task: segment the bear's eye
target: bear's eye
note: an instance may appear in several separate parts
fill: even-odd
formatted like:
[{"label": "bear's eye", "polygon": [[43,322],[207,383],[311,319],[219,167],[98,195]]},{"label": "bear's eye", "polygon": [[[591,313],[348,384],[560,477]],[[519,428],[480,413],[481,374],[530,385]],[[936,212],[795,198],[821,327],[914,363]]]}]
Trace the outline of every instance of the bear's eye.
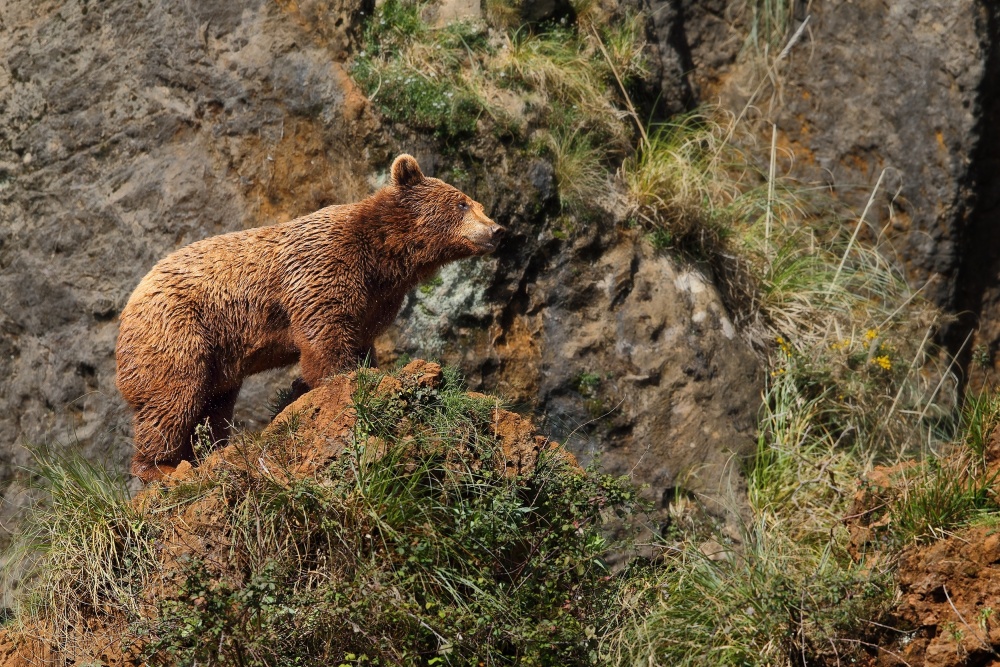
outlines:
[{"label": "bear's eye", "polygon": [[463,211],[467,211],[470,209],[470,205],[466,202],[461,202],[458,204],[458,208]]}]

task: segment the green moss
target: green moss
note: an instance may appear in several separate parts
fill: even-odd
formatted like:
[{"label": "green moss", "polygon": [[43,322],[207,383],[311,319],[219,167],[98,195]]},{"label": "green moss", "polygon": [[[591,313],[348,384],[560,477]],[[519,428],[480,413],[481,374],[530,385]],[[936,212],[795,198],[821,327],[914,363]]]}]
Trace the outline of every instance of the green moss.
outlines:
[{"label": "green moss", "polygon": [[477,120],[483,112],[483,106],[480,101],[448,80],[438,80],[404,65],[391,64],[376,71],[369,59],[358,59],[353,70],[354,75],[371,96],[378,109],[391,121],[405,124],[412,128],[451,138],[467,137],[475,131]]},{"label": "green moss", "polygon": [[437,287],[443,286],[443,280],[440,276],[436,275],[422,284],[419,288],[420,293],[424,295],[429,295],[433,293]]}]

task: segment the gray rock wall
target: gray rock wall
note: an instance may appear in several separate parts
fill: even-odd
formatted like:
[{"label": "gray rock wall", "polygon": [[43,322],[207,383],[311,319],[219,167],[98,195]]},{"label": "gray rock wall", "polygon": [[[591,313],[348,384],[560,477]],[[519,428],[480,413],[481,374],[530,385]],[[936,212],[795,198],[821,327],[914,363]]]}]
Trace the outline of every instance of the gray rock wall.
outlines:
[{"label": "gray rock wall", "polygon": [[[985,0],[949,2],[858,0],[843,2],[816,0],[794,2],[791,34],[808,18],[798,41],[772,73],[774,84],[750,85],[753,52],[745,37],[749,32],[747,3],[725,0],[706,2],[649,2],[654,40],[662,57],[662,90],[690,90],[697,103],[717,103],[739,115],[751,100],[750,115],[763,119],[762,146],[770,142],[770,121],[779,129],[780,168],[831,191],[860,215],[881,174],[885,177],[868,216],[867,239],[880,239],[914,286],[923,287],[926,296],[959,319],[941,337],[971,378],[980,370],[970,366],[973,348],[979,347],[979,360],[985,353],[990,371],[1000,370],[1000,269],[997,159],[1000,154],[1000,20],[996,3]],[[772,57],[787,41],[769,47]],[[678,62],[691,63],[678,77]]]},{"label": "gray rock wall", "polygon": [[541,360],[540,397],[557,431],[578,433],[568,443],[586,459],[599,455],[602,467],[617,474],[629,474],[649,485],[650,499],[665,508],[673,499],[670,493],[677,486],[715,502],[718,513],[740,508],[743,485],[739,475],[744,458],[752,452],[762,377],[759,364],[729,319],[716,289],[697,267],[679,264],[636,239],[625,236],[595,258],[586,272],[573,262],[566,262],[538,280],[531,298],[538,306],[535,318]]},{"label": "gray rock wall", "polygon": [[972,155],[981,139],[979,91],[987,76],[985,51],[980,28],[984,10],[976,1],[927,3],[914,0],[888,3],[869,0],[849,3],[814,2],[809,6],[810,23],[802,41],[790,53],[777,110],[777,124],[788,140],[799,170],[824,182],[838,184],[839,193],[860,212],[883,170],[886,176],[871,218],[874,231],[888,224],[887,231],[914,284],[928,283],[927,294],[936,302],[949,308],[954,302],[962,235],[970,193],[966,185]]},{"label": "gray rock wall", "polygon": [[955,350],[964,345],[960,359],[975,390],[981,386],[996,385],[1000,362],[1000,236],[1000,5],[984,1],[976,23],[985,55],[985,74],[977,92],[975,104],[976,125],[974,129],[976,144],[971,154],[964,185],[970,196],[963,212],[957,266],[954,309],[959,319],[950,332],[950,345]]},{"label": "gray rock wall", "polygon": [[[302,2],[292,12],[259,0],[179,2],[44,2],[13,0],[0,4],[0,478],[9,479],[28,457],[21,443],[75,446],[120,463],[130,456],[129,424],[114,386],[114,352],[118,312],[141,277],[170,250],[206,236],[276,221],[367,194],[362,103],[337,61],[351,45],[351,30],[364,8],[360,2]],[[271,387],[257,382],[242,417],[259,422]]]}]

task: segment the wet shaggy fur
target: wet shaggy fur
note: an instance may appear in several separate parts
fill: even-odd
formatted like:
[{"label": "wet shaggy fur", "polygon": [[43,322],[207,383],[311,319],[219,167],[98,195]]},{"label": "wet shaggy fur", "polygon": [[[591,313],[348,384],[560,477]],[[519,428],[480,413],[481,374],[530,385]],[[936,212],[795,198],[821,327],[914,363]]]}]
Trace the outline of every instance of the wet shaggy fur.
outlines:
[{"label": "wet shaggy fur", "polygon": [[117,385],[134,412],[134,455],[131,472],[147,483],[172,470],[183,459],[191,460],[194,428],[207,420],[216,438],[225,438],[243,380],[252,374],[300,361],[303,382],[313,387],[325,377],[355,365],[371,353],[373,340],[393,322],[408,291],[448,262],[493,251],[503,230],[485,215],[481,205],[440,180],[424,177],[412,156],[402,155],[393,162],[391,184],[359,203],[329,207],[290,222],[213,237],[189,245],[161,260],[139,284],[122,312],[117,347]]}]

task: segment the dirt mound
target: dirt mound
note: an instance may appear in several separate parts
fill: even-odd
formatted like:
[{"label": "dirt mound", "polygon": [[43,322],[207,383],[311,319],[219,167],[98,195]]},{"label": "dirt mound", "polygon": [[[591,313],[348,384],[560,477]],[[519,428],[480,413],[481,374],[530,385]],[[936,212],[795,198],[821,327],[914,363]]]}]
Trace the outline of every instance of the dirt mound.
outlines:
[{"label": "dirt mound", "polygon": [[[323,386],[304,395],[282,411],[265,431],[265,435],[275,435],[293,427],[300,445],[301,467],[295,472],[305,475],[335,458],[349,440],[358,416],[351,408],[353,394],[359,389],[357,373],[333,379]],[[492,413],[492,428],[503,456],[502,465],[506,475],[528,474],[533,469],[541,452],[548,449],[557,450],[576,465],[572,455],[544,436],[538,434],[532,420],[505,410],[495,409]],[[381,395],[399,397],[440,386],[442,382],[442,370],[439,364],[415,359],[405,366],[398,375],[381,377],[375,391]],[[472,391],[469,396],[488,400],[484,394]]]},{"label": "dirt mound", "polygon": [[898,582],[901,599],[894,613],[897,627],[906,627],[915,629],[896,643],[897,658],[885,653],[880,665],[923,665],[936,667],[1000,665],[1000,618],[996,613],[1000,608],[1000,528],[979,525],[926,546],[909,549],[903,554],[898,575]]},{"label": "dirt mound", "polygon": [[[937,483],[921,488],[928,478],[920,462],[912,461],[892,466],[877,466],[860,485],[852,511],[846,522],[850,534],[849,553],[857,560],[864,560],[875,567],[895,563],[898,599],[886,623],[877,660],[878,665],[921,665],[941,667],[1000,665],[1000,567],[1000,527],[993,525],[975,525],[949,529],[936,528],[928,522],[921,533],[915,518],[937,511],[937,519],[946,515],[954,489],[980,489],[982,493],[995,499],[1000,491],[1000,429],[988,439],[982,455],[953,456],[938,463]],[[900,536],[920,542],[899,550]]]},{"label": "dirt mound", "polygon": [[[190,578],[194,561],[212,577],[242,578],[233,547],[237,540],[227,522],[235,504],[242,501],[247,489],[292,489],[303,483],[316,483],[325,468],[342,456],[348,447],[357,446],[361,420],[392,420],[394,433],[403,433],[404,453],[399,463],[410,466],[435,445],[435,433],[425,434],[418,415],[446,380],[439,364],[417,360],[391,375],[368,369],[336,377],[295,401],[281,412],[262,434],[236,437],[230,445],[209,452],[197,466],[185,462],[160,482],[149,486],[132,500],[133,509],[157,522],[155,572],[141,590],[143,615],[155,616],[163,610],[163,600],[179,600]],[[75,610],[73,620],[54,633],[46,621],[0,631],[0,667],[18,667],[41,664],[90,664],[112,666],[139,665],[144,641],[131,635],[133,620],[98,609]],[[470,434],[472,441],[488,442],[489,448],[450,447],[436,455],[448,465],[494,471],[498,479],[531,474],[545,449],[582,474],[573,457],[536,432],[531,420],[488,404],[494,400],[479,393],[461,394],[469,405],[477,406],[488,427]],[[387,443],[369,434],[361,437],[368,459],[385,457],[390,449]]]}]

